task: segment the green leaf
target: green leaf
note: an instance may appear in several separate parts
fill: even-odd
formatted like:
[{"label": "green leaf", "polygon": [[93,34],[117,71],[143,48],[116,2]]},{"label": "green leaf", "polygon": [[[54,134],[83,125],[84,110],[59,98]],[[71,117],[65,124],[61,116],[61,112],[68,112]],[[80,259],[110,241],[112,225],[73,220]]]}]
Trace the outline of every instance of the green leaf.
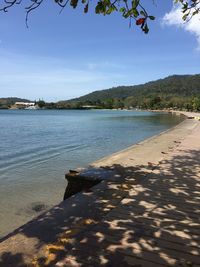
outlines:
[{"label": "green leaf", "polygon": [[134,17],[138,17],[139,15],[139,11],[138,13],[137,9],[132,9],[132,14],[133,12]]},{"label": "green leaf", "polygon": [[145,25],[142,30],[143,30],[146,35],[149,31],[149,29],[146,23]]},{"label": "green leaf", "polygon": [[153,16],[149,16],[150,21],[151,20],[155,20],[155,17]]},{"label": "green leaf", "polygon": [[88,12],[89,4],[87,3],[84,8],[84,13],[87,13]]},{"label": "green leaf", "polygon": [[140,13],[142,16],[146,16],[145,12],[141,10]]},{"label": "green leaf", "polygon": [[71,0],[70,3],[70,5],[74,8],[76,8],[78,3],[78,0]]},{"label": "green leaf", "polygon": [[136,9],[140,1],[138,0],[133,0],[132,3],[132,8],[135,9]]},{"label": "green leaf", "polygon": [[114,10],[115,12],[115,7],[114,6],[110,6],[106,12],[106,14],[110,15],[108,14],[111,14]]},{"label": "green leaf", "polygon": [[187,13],[183,15],[182,18],[184,21],[186,20],[189,14]]},{"label": "green leaf", "polygon": [[123,7],[118,10],[121,12],[125,12],[127,10]]}]

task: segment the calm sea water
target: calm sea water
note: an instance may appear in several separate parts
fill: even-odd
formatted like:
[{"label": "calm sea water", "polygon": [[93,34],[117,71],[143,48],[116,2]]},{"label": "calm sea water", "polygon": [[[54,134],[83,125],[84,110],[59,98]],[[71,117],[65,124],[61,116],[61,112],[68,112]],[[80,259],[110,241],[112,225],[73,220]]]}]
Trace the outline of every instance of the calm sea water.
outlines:
[{"label": "calm sea water", "polygon": [[161,132],[175,125],[180,122],[181,118],[168,114],[164,114],[145,112],[121,111],[96,111],[38,110],[0,110],[0,217],[0,236],[3,236],[39,214],[43,208],[47,209],[51,207],[62,200],[66,183],[64,175],[68,170],[73,168],[87,165],[89,163],[102,157],[125,148],[137,142]]}]

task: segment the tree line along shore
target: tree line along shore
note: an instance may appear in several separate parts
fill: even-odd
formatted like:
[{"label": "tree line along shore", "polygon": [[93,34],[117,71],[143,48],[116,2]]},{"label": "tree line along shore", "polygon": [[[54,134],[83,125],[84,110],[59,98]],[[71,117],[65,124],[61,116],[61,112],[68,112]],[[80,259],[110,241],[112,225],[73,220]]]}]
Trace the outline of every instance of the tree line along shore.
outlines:
[{"label": "tree line along shore", "polygon": [[[136,109],[147,109],[154,110],[167,109],[191,111],[200,111],[200,74],[195,75],[176,75],[139,85],[129,86],[120,86],[104,90],[96,91],[93,92],[78,98],[56,102],[46,102],[42,100],[35,101],[36,108],[45,109]],[[0,108],[5,108],[7,109],[15,107],[15,102],[31,102],[30,100],[15,98],[0,98]]]}]

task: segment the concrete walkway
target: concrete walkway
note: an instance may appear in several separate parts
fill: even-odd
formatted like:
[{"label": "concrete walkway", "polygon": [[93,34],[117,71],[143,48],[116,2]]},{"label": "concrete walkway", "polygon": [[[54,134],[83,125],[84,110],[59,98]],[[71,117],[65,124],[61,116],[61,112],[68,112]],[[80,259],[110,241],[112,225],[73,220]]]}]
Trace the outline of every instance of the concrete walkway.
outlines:
[{"label": "concrete walkway", "polygon": [[114,266],[120,267],[133,266],[137,267],[166,266],[200,266],[200,154],[200,120],[186,120],[173,129],[153,138],[149,139],[123,151],[94,163],[88,168],[80,171],[79,175],[89,175],[98,179],[102,176],[102,181],[93,187],[71,197],[46,213],[20,228],[4,239],[0,245],[0,267],[45,266]]}]

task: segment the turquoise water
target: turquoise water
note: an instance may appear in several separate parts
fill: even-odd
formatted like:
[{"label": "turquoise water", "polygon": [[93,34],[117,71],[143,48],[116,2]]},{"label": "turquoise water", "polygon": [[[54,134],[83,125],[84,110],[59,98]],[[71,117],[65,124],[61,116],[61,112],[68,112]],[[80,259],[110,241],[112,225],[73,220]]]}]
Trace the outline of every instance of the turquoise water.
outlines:
[{"label": "turquoise water", "polygon": [[125,148],[137,142],[161,132],[175,125],[180,122],[181,118],[168,114],[163,114],[147,112],[90,110],[86,111],[50,110],[0,110],[0,217],[0,237],[13,230],[37,215],[43,210],[51,207],[62,200],[66,184],[64,177],[65,173],[70,169],[77,167],[83,166],[102,157]]}]

